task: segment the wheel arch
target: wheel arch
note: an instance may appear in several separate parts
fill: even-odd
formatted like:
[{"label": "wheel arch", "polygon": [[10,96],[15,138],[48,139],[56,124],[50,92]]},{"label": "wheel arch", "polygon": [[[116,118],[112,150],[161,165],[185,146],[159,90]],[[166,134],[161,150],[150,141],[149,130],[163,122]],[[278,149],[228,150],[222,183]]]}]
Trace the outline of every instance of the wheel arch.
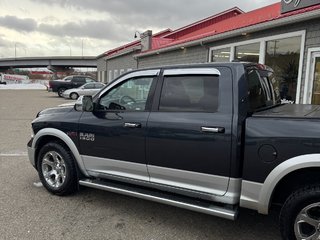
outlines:
[{"label": "wheel arch", "polygon": [[[301,177],[303,173],[311,173],[312,171],[312,176],[314,176],[314,171],[320,171],[320,154],[308,154],[299,156],[289,159],[284,162],[280,164],[268,175],[261,188],[258,201],[258,212],[264,214],[268,214],[269,208],[274,196],[277,196],[279,190],[281,190],[281,187],[291,179],[295,179],[297,177]],[[301,182],[302,184],[310,181],[306,178],[304,178]],[[294,181],[295,184],[299,181]],[[292,182],[289,183],[292,184]]]},{"label": "wheel arch", "polygon": [[44,128],[39,131],[35,136],[32,144],[32,148],[36,150],[34,154],[35,154],[34,158],[36,163],[39,151],[43,145],[44,146],[47,143],[51,141],[59,141],[66,145],[72,153],[76,162],[76,164],[81,173],[85,175],[85,176],[89,176],[86,170],[81,156],[76,146],[70,137],[65,133],[60,130],[52,128]]}]

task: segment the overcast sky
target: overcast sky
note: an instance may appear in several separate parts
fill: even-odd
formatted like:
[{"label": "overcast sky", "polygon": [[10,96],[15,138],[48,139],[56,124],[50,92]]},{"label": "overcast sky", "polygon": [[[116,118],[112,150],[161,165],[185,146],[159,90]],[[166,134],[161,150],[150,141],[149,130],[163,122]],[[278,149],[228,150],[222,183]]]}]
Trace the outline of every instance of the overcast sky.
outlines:
[{"label": "overcast sky", "polygon": [[133,36],[136,31],[142,32],[149,29],[154,33],[169,28],[173,30],[236,6],[246,12],[258,8],[280,1],[279,0],[190,0],[76,0],[0,0],[0,58],[12,57],[39,56],[77,56],[86,55],[95,56],[120,45],[134,40]]}]

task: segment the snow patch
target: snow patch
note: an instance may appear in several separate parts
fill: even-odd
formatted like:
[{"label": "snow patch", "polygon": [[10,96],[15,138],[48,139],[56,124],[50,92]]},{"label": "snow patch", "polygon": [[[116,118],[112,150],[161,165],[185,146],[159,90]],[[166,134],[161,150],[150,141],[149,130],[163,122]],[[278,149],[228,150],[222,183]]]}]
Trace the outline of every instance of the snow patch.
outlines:
[{"label": "snow patch", "polygon": [[4,90],[6,89],[11,90],[15,90],[36,89],[46,90],[47,88],[47,86],[43,84],[39,83],[22,83],[20,84],[8,84],[6,85],[0,84],[0,90]]}]

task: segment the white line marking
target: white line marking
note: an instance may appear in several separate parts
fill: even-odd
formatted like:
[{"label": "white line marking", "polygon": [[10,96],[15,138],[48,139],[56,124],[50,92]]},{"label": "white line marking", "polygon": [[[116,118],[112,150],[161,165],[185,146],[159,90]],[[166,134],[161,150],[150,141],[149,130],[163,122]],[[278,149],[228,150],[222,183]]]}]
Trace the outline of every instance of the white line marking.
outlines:
[{"label": "white line marking", "polygon": [[28,154],[26,153],[0,153],[0,157],[15,157],[24,156],[28,156]]}]

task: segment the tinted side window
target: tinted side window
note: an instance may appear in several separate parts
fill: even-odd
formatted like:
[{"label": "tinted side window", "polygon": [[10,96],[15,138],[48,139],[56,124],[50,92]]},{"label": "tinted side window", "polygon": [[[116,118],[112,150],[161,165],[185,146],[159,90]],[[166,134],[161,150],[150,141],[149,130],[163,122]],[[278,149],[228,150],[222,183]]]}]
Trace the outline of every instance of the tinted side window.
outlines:
[{"label": "tinted side window", "polygon": [[90,84],[87,84],[83,87],[86,89],[94,89],[95,87],[96,86],[92,83],[88,83]]},{"label": "tinted side window", "polygon": [[96,89],[99,89],[104,87],[104,84],[100,83],[96,83],[94,84]]},{"label": "tinted side window", "polygon": [[95,80],[87,77],[85,79],[86,83],[95,82]]},{"label": "tinted side window", "polygon": [[219,76],[207,75],[185,75],[183,76],[168,76],[164,78],[164,80],[160,99],[159,110],[164,111],[177,111],[181,112],[184,111],[207,112],[214,112],[218,109],[218,104],[219,80]]},{"label": "tinted side window", "polygon": [[85,81],[86,80],[82,77],[73,77],[73,80],[72,81],[76,83],[84,83]]}]

